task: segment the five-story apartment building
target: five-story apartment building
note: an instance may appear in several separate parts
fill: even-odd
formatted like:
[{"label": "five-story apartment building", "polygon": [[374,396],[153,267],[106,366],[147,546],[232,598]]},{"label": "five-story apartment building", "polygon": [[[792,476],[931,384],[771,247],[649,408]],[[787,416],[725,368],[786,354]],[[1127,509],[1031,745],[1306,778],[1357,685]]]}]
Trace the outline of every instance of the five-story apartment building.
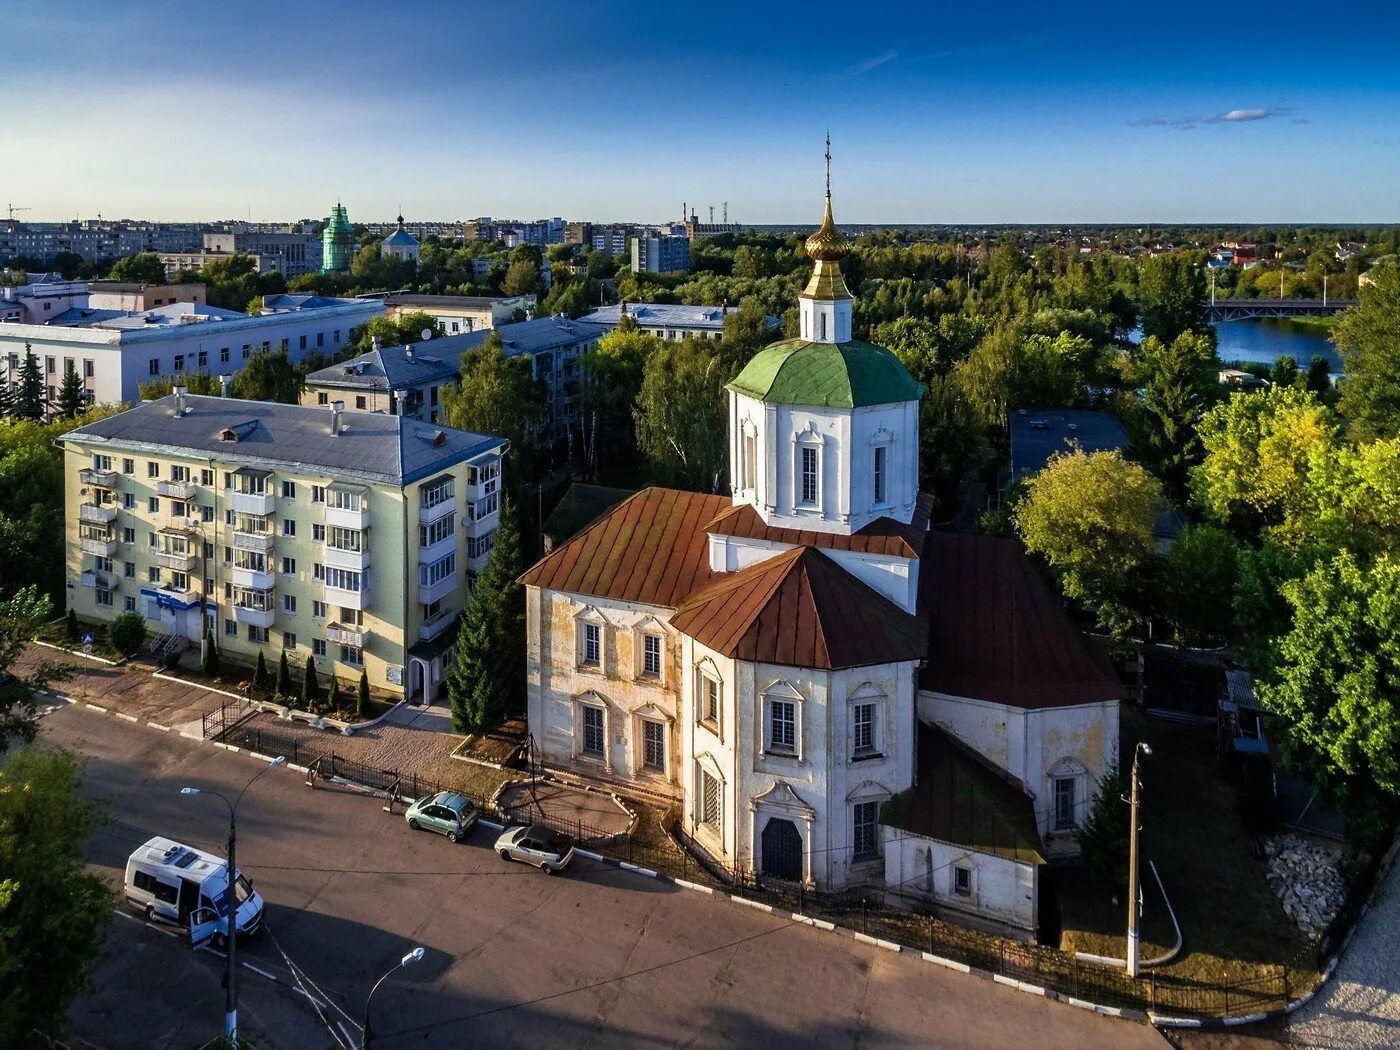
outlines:
[{"label": "five-story apartment building", "polygon": [[350,680],[367,671],[371,685],[433,699],[470,585],[489,555],[498,519],[504,440],[384,414],[345,410],[341,401],[322,408],[188,395],[180,388],[173,394],[72,431],[62,438],[66,454],[68,606],[86,619],[107,620],[124,611],[140,611],[153,633],[198,642],[209,629],[226,655],[251,665],[261,651],[271,665],[283,651],[299,667],[311,655],[320,670]]}]

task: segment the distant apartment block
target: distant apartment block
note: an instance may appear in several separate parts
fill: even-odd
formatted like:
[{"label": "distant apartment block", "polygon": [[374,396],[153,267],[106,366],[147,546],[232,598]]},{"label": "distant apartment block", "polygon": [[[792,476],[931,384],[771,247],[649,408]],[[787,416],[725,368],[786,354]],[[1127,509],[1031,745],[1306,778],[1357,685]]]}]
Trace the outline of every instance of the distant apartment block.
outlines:
[{"label": "distant apartment block", "polygon": [[443,326],[446,334],[453,335],[493,328],[510,321],[517,311],[532,313],[537,302],[534,293],[520,296],[468,296],[392,294],[383,299],[388,317],[396,317],[406,313],[419,312],[428,314]]},{"label": "distant apartment block", "polygon": [[343,410],[339,403],[322,408],[193,396],[178,392],[65,434],[67,605],[83,618],[106,622],[122,612],[139,612],[155,635],[172,635],[194,645],[211,630],[223,655],[252,667],[260,653],[273,668],[282,652],[297,669],[312,657],[320,671],[353,682],[364,670],[371,685],[415,698],[436,697],[470,584],[489,556],[498,519],[504,440],[393,416]]},{"label": "distant apartment block", "polygon": [[319,271],[322,263],[322,243],[320,238],[313,234],[298,232],[252,232],[206,233],[203,240],[205,252],[227,255],[242,254],[271,257],[277,260],[277,269],[288,277]]},{"label": "distant apartment block", "polygon": [[50,262],[60,253],[72,253],[88,260],[111,259],[146,251],[191,251],[199,248],[204,227],[199,224],[166,224],[126,221],[78,220],[69,222],[9,222],[0,231],[0,260],[24,257]]},{"label": "distant apartment block", "polygon": [[28,343],[41,362],[52,399],[69,361],[84,378],[90,400],[111,403],[137,401],[140,383],[151,378],[197,372],[232,375],[256,349],[282,349],[296,362],[317,353],[333,355],[352,339],[354,331],[385,310],[379,301],[302,295],[265,297],[263,314],[256,316],[201,304],[181,302],[140,311],[109,308],[71,307],[42,323],[0,323],[0,360],[6,361],[8,378],[13,381]]},{"label": "distant apartment block", "polygon": [[[727,305],[713,306],[690,306],[686,305],[625,302],[602,307],[582,317],[580,321],[603,326],[610,330],[616,328],[624,315],[631,317],[638,325],[639,330],[663,339],[674,340],[692,338],[719,339],[723,337],[724,319],[733,308]],[[774,328],[781,326],[781,320],[771,316],[766,318],[767,327]]]},{"label": "distant apartment block", "polygon": [[631,268],[633,273],[648,272],[653,273],[688,272],[690,267],[690,241],[685,235],[660,234],[648,234],[631,239]]},{"label": "distant apartment block", "polygon": [[[462,357],[481,346],[490,336],[488,329],[401,346],[379,348],[357,357],[308,374],[301,402],[322,407],[339,399],[358,409],[395,414],[434,423],[442,419],[443,391],[459,381]],[[561,441],[578,417],[582,376],[579,357],[593,349],[607,328],[556,316],[498,326],[506,356],[530,358],[533,374],[547,386],[549,441]]]}]

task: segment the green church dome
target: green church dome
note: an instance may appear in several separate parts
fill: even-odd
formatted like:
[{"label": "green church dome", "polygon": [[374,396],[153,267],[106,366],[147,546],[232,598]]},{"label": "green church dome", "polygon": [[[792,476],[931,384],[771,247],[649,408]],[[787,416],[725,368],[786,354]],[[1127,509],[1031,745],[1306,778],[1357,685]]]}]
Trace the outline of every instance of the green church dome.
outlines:
[{"label": "green church dome", "polygon": [[833,344],[794,339],[771,344],[758,352],[728,387],[732,390],[769,403],[825,407],[856,408],[918,400],[924,391],[890,350],[859,340]]}]

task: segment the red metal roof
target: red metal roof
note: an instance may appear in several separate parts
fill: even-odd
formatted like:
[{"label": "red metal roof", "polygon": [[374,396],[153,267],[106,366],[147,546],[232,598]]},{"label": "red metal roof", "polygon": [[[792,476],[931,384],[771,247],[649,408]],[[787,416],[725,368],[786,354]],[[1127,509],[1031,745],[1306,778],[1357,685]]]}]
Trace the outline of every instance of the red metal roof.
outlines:
[{"label": "red metal roof", "polygon": [[729,503],[728,497],[652,487],[631,496],[530,568],[521,578],[525,584],[557,590],[674,608],[684,597],[711,580],[705,524]]},{"label": "red metal roof", "polygon": [[753,506],[745,504],[728,507],[707,524],[709,532],[742,538],[759,539],[781,543],[909,558],[918,558],[929,520],[933,501],[930,495],[919,495],[911,522],[907,524],[883,516],[849,536],[822,532],[768,526]]},{"label": "red metal roof", "polygon": [[920,605],[929,619],[928,660],[920,675],[921,689],[1026,708],[1066,706],[1123,698],[1127,692],[1110,667],[1095,653],[1019,546],[1012,540],[961,534],[929,532],[920,568]]},{"label": "red metal roof", "polygon": [[683,603],[671,623],[679,630],[712,649],[737,659],[808,668],[833,669],[922,659],[927,648],[923,624],[811,546],[801,546],[772,557],[746,569],[723,575]]}]

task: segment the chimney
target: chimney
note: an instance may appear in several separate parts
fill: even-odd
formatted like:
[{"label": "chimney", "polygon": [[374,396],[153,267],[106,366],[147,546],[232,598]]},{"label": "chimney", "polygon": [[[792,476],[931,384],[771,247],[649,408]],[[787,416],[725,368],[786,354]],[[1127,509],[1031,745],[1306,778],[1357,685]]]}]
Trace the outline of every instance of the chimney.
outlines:
[{"label": "chimney", "polygon": [[409,343],[404,345],[404,353],[407,360],[412,362],[414,359],[414,347],[412,343]]},{"label": "chimney", "polygon": [[330,431],[332,435],[339,435],[341,432],[341,421],[345,403],[343,400],[337,400],[330,403],[331,422]]},{"label": "chimney", "polygon": [[175,409],[174,414],[177,416],[184,416],[186,409],[186,400],[187,388],[183,386],[174,386],[172,389],[175,399]]},{"label": "chimney", "polygon": [[229,393],[232,377],[228,375],[221,374],[219,377],[220,389],[220,396],[226,398],[230,397]]},{"label": "chimney", "polygon": [[407,390],[396,390],[391,392],[397,407],[397,412],[392,413],[402,416],[406,406]]},{"label": "chimney", "polygon": [[373,351],[377,351],[381,349],[381,338],[377,335],[372,336],[371,344],[371,348]]},{"label": "chimney", "polygon": [[722,301],[722,316],[727,316],[729,304],[726,296]]}]

